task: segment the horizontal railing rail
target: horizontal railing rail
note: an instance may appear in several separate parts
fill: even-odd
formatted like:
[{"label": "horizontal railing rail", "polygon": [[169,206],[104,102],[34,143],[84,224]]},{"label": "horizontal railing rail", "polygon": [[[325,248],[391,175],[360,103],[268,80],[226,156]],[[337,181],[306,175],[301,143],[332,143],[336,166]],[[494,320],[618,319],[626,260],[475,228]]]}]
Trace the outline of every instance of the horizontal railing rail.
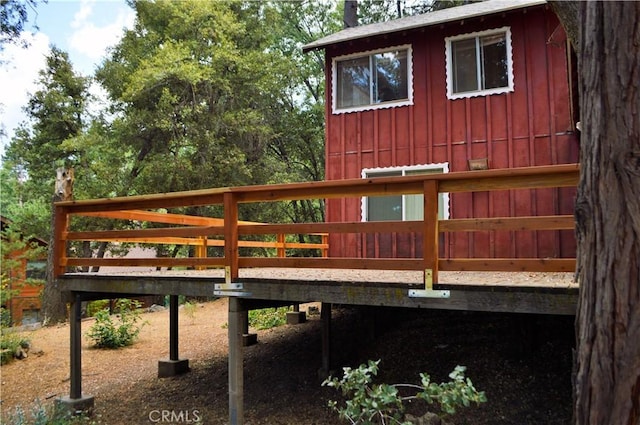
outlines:
[{"label": "horizontal railing rail", "polygon": [[[437,271],[574,271],[575,258],[439,258],[438,233],[455,232],[503,231],[571,230],[576,226],[572,215],[554,215],[515,217],[491,217],[438,219],[437,201],[439,193],[447,193],[573,187],[577,186],[580,167],[576,164],[549,166],[362,179],[223,188],[138,196],[61,202],[55,204],[55,236],[54,257],[57,275],[65,273],[68,267],[116,265],[130,267],[146,266],[169,267],[225,267],[228,279],[237,279],[240,267],[273,267],[420,270],[437,282]],[[424,220],[415,221],[292,223],[253,223],[239,220],[239,206],[244,203],[293,201],[307,199],[338,199],[407,194],[423,194]],[[393,233],[415,233],[423,238],[423,252],[421,258],[344,258],[328,257],[329,235],[342,233],[370,234]],[[188,245],[195,246],[196,256],[191,258],[67,258],[67,244],[71,241],[91,241]],[[72,216],[89,216],[107,219],[162,224],[172,226],[123,230],[67,231]],[[221,205],[225,216],[218,218],[161,213],[151,210],[205,205]],[[258,247],[276,250],[276,256],[240,257],[240,248]],[[285,250],[318,250],[322,257],[285,257]],[[322,240],[318,243],[288,241],[286,235],[314,235]],[[222,257],[207,258],[207,247],[223,247]],[[274,240],[255,241],[246,238],[270,235]]]}]

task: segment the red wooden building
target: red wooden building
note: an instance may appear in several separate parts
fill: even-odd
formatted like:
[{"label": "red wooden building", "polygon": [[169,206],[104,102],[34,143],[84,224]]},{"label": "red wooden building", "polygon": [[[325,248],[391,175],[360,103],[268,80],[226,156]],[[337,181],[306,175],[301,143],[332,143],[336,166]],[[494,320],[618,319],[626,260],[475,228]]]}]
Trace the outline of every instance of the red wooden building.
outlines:
[{"label": "red wooden building", "polygon": [[[6,286],[1,289],[15,292],[5,304],[0,307],[8,311],[11,325],[24,325],[31,324],[41,321],[41,300],[40,295],[43,288],[42,284],[28,284],[27,279],[44,281],[46,269],[46,251],[39,258],[29,259],[25,256],[25,252],[23,248],[3,253],[3,257],[16,264],[2,264],[3,272],[7,279]],[[48,246],[46,242],[37,238],[30,238],[27,243],[44,248]],[[0,215],[0,224],[3,231],[10,226],[11,220]],[[5,242],[3,238],[2,245]]]},{"label": "red wooden building", "polygon": [[[517,1],[491,0],[381,23],[346,29],[304,46],[305,51],[324,48],[326,84],[326,179],[366,178],[439,172],[465,171],[477,168],[506,168],[578,162],[578,136],[576,130],[575,60],[563,28],[546,2],[537,0]],[[572,231],[495,232],[441,234],[440,257],[528,257],[547,258],[575,256],[575,240]],[[440,219],[457,218],[573,214],[574,191],[561,189],[540,189],[491,193],[441,194],[439,205]],[[422,196],[407,195],[327,201],[327,221],[404,220],[422,219]],[[347,234],[333,236],[330,242],[330,256],[369,257],[414,257],[422,254],[421,240],[410,234],[381,234],[368,236]]]}]

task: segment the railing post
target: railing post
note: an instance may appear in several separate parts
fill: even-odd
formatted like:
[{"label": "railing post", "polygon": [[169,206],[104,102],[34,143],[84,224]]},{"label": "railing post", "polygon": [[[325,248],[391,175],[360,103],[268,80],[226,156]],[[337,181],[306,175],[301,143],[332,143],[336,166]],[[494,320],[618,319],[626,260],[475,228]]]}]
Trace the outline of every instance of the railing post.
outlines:
[{"label": "railing post", "polygon": [[438,283],[438,257],[439,253],[438,244],[438,180],[424,180],[424,202],[423,247],[424,263],[425,277],[424,275],[426,290],[433,290],[433,283]]},{"label": "railing post", "polygon": [[[325,234],[321,235],[321,243],[324,245],[328,245],[329,241],[329,236],[328,234]],[[324,246],[321,251],[322,251],[322,256],[323,258],[327,258],[328,256],[328,248],[324,248]]]},{"label": "railing post", "polygon": [[66,246],[66,236],[68,225],[68,215],[66,207],[54,206],[54,219],[53,238],[54,246],[52,247],[53,253],[53,263],[54,279],[66,272],[67,251]]},{"label": "railing post", "polygon": [[283,234],[277,234],[277,257],[282,258],[286,257],[286,251],[284,246],[285,242],[285,235]]},{"label": "railing post", "polygon": [[238,228],[238,204],[232,192],[224,192],[224,233],[225,277],[226,283],[231,283],[237,280],[239,275]]},{"label": "railing post", "polygon": [[[200,245],[196,245],[195,250],[196,258],[207,258],[207,237],[205,236],[199,236],[198,239],[200,241]],[[196,266],[195,269],[198,270],[203,270],[207,268],[204,266]]]}]

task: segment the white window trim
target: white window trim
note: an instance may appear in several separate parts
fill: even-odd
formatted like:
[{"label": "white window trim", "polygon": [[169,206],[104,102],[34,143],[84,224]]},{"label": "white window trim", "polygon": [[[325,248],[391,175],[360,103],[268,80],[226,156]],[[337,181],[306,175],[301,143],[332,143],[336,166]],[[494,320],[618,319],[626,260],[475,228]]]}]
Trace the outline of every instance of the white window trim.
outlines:
[{"label": "white window trim", "polygon": [[[514,91],[513,61],[512,52],[512,44],[510,27],[504,27],[477,32],[469,33],[445,38],[446,72],[447,98],[451,100],[457,99],[506,93]],[[453,76],[451,47],[451,43],[455,41],[480,37],[502,32],[506,33],[506,45],[507,67],[508,86],[504,87],[485,90],[480,90],[458,93],[453,93]]]},{"label": "white window trim", "polygon": [[[332,59],[332,114],[339,114],[370,110],[390,108],[404,106],[413,105],[413,56],[412,47],[409,43],[405,45],[395,46],[386,48],[361,52],[347,55],[337,56]],[[365,57],[370,57],[375,54],[387,52],[395,50],[407,50],[407,73],[408,75],[407,86],[408,99],[394,101],[390,101],[374,104],[370,104],[347,108],[337,108],[337,62],[350,59]]]},{"label": "white window trim", "polygon": [[[436,169],[442,169],[444,174],[449,172],[449,166],[448,162],[441,163],[423,164],[408,166],[382,167],[374,168],[366,168],[362,170],[361,175],[362,179],[371,178],[377,178],[367,175],[370,173],[380,173],[394,171],[402,171],[403,177],[407,171],[414,171]],[[448,192],[441,192],[443,204],[443,219],[449,219],[450,215],[450,201]],[[361,222],[367,222],[368,204],[368,197],[364,195],[361,199]],[[405,203],[406,202],[405,195],[402,196],[402,220],[405,221],[406,208]]]}]

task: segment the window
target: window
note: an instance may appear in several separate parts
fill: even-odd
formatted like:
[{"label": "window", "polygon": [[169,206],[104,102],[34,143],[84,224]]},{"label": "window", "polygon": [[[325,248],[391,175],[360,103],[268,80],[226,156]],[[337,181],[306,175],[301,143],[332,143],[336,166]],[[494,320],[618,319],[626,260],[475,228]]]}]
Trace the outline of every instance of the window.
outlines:
[{"label": "window", "polygon": [[[391,220],[404,221],[410,221],[423,220],[423,194],[410,195],[372,196],[362,198],[362,221],[387,221]],[[416,166],[368,169],[362,170],[362,178],[373,178],[401,176],[427,174],[448,172],[448,163],[442,163],[440,164],[420,165]],[[448,193],[440,193],[438,204],[438,215],[440,219],[449,219],[449,197]]]},{"label": "window", "polygon": [[337,57],[333,59],[333,112],[338,113],[412,104],[411,62],[411,46],[401,46],[389,49],[360,54]]},{"label": "window", "polygon": [[508,27],[503,28],[446,38],[447,76],[447,94],[449,99],[504,93],[513,90],[513,70],[511,44],[511,33]]},{"label": "window", "polygon": [[26,278],[29,279],[45,280],[46,268],[46,261],[36,261],[28,260],[26,267]]}]

